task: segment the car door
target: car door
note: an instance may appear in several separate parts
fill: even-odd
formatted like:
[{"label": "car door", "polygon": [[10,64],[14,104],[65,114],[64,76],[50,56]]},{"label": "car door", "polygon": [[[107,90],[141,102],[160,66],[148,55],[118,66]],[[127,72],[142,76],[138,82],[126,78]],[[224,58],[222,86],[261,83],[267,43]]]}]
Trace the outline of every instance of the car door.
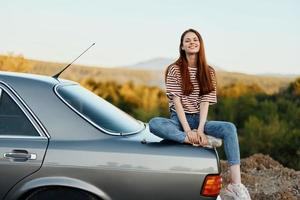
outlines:
[{"label": "car door", "polygon": [[19,181],[38,170],[41,166],[44,158],[48,143],[48,138],[42,128],[35,119],[33,115],[22,102],[21,98],[17,98],[17,94],[10,89],[5,85],[0,82],[0,199],[4,199],[6,193]]}]

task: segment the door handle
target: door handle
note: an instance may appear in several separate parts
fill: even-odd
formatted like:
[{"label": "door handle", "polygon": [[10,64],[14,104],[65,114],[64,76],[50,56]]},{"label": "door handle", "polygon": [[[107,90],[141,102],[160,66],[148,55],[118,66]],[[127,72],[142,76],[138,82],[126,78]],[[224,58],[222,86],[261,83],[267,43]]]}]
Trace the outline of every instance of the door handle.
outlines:
[{"label": "door handle", "polygon": [[33,154],[29,154],[26,150],[13,150],[12,152],[4,153],[4,158],[11,159],[14,161],[20,161],[35,160],[37,159],[37,155],[32,153]]}]

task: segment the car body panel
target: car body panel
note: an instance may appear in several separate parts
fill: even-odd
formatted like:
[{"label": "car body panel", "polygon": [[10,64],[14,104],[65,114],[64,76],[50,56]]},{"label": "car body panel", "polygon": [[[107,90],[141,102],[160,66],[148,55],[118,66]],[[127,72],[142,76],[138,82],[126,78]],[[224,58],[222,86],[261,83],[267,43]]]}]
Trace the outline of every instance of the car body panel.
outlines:
[{"label": "car body panel", "polygon": [[[42,164],[44,157],[45,152],[48,142],[48,138],[5,138],[1,137],[0,140],[0,173],[1,181],[6,184],[1,184],[0,195],[0,199],[3,199],[6,192],[7,191],[14,186],[17,182],[21,180],[25,177],[39,170]],[[16,151],[16,150],[21,151],[28,152],[28,154],[36,155],[36,159],[30,160],[26,160],[10,159],[2,157],[4,154]]]},{"label": "car body panel", "polygon": [[[211,166],[218,166],[215,159],[211,156],[215,156],[214,150],[207,150],[203,151],[196,147],[172,143],[168,144],[154,142],[142,143],[138,140],[128,140],[128,138],[120,140],[116,137],[111,139],[107,139],[66,142],[67,141],[57,141],[51,142],[47,151],[47,155],[42,168],[28,179],[33,179],[43,177],[68,177],[77,180],[81,180],[93,185],[97,185],[103,193],[108,194],[111,199],[119,200],[124,199],[135,199],[136,195],[143,199],[153,199],[156,195],[153,191],[166,199],[177,199],[183,199],[187,196],[191,199],[200,199],[200,192],[203,181],[207,173],[219,174],[218,168],[214,168]],[[29,181],[24,179],[24,183]],[[197,159],[201,156],[201,160]]]},{"label": "car body panel", "polygon": [[[139,198],[140,199],[187,199],[213,199],[217,197],[202,197],[200,193],[204,179],[209,174],[220,174],[219,159],[215,149],[209,149],[163,140],[150,132],[147,123],[143,130],[136,134],[115,136],[105,133],[98,129],[65,104],[54,92],[54,87],[59,84],[71,83],[64,80],[58,80],[48,77],[15,73],[0,73],[0,80],[12,89],[22,100],[26,106],[40,122],[40,129],[44,129],[46,137],[41,137],[41,149],[48,145],[44,160],[40,160],[43,167],[35,169],[34,173],[28,174],[13,187],[5,198],[9,200],[16,199],[32,189],[40,186],[51,185],[55,182],[59,185],[69,186],[85,190],[105,199],[122,200]],[[7,151],[3,147],[8,142],[0,137],[0,151]],[[0,180],[0,192],[5,191],[2,187],[4,182]],[[17,142],[13,139],[12,146]]]},{"label": "car body panel", "polygon": [[[5,93],[10,100],[19,108],[31,123],[33,128],[33,131],[37,133],[37,136],[28,136],[6,135],[0,134],[0,174],[1,180],[6,184],[1,184],[0,199],[3,199],[8,190],[13,187],[17,182],[39,170],[42,164],[47,147],[48,143],[48,139],[45,135],[42,129],[32,115],[26,108],[22,102],[18,97],[6,84],[1,81],[0,84],[0,90],[2,95]],[[6,117],[1,115],[1,121]],[[29,156],[29,158],[24,158],[24,156]],[[18,118],[13,118],[14,120]]]}]

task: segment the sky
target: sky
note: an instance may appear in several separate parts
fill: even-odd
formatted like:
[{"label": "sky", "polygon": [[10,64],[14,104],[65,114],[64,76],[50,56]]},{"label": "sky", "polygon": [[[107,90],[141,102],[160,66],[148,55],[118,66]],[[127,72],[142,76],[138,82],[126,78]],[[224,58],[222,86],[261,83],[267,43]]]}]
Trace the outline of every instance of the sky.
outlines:
[{"label": "sky", "polygon": [[295,0],[156,0],[64,0],[0,0],[0,19],[1,23],[0,40],[0,54],[7,54],[22,55],[26,58],[67,63],[71,61],[94,42],[97,43],[75,63],[79,64],[106,67],[123,66],[132,65],[139,62],[159,57],[176,59],[179,54],[179,42],[182,32],[189,28],[193,28],[199,31],[203,38],[208,62],[225,70],[254,74],[272,73],[287,74],[300,74],[300,1]]}]

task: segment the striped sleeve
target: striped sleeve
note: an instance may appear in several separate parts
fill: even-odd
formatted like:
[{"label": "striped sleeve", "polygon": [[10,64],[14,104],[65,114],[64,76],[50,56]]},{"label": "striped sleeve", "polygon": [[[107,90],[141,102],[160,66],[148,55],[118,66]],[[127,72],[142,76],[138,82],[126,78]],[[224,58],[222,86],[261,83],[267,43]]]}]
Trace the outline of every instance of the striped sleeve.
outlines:
[{"label": "striped sleeve", "polygon": [[173,96],[183,97],[182,96],[181,82],[180,77],[179,70],[175,68],[177,67],[175,66],[171,66],[167,72],[166,83],[166,94],[169,99],[173,99]]},{"label": "striped sleeve", "polygon": [[212,71],[210,72],[214,88],[214,90],[209,93],[205,95],[202,95],[200,98],[200,103],[203,102],[209,102],[210,105],[212,105],[216,103],[217,103],[217,90],[216,92],[217,85],[216,81],[215,72],[214,70],[210,70]]}]

